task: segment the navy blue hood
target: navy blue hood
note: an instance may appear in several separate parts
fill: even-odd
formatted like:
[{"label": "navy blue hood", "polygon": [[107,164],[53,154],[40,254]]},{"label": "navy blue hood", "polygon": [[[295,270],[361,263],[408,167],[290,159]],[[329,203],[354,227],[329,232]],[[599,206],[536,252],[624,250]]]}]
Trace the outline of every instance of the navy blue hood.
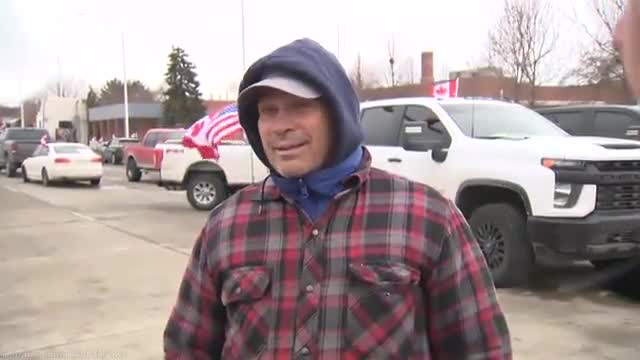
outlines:
[{"label": "navy blue hood", "polygon": [[[346,72],[335,56],[316,42],[307,38],[294,41],[275,50],[271,53],[259,59],[248,68],[239,86],[239,93],[249,86],[262,80],[265,74],[276,72],[290,75],[310,85],[319,91],[330,106],[332,118],[334,122],[335,140],[332,157],[326,167],[333,166],[345,160],[362,145],[363,133],[359,119],[360,106],[358,96]],[[254,151],[259,158],[271,171],[275,173],[267,158],[263,149],[257,126],[258,119],[257,100],[251,100],[245,103],[238,103],[238,110],[240,122]]]}]

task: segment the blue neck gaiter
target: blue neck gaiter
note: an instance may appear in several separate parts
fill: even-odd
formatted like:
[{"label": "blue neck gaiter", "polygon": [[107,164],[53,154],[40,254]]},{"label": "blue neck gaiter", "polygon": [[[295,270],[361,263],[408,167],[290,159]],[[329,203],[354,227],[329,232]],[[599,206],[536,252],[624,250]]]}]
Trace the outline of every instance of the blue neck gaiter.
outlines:
[{"label": "blue neck gaiter", "polygon": [[362,146],[358,146],[357,149],[344,160],[331,167],[318,170],[308,174],[300,178],[285,178],[275,174],[272,177],[276,185],[282,192],[295,201],[313,221],[317,220],[326,210],[330,202],[336,194],[343,190],[343,181],[357,170],[360,164],[363,154]]}]

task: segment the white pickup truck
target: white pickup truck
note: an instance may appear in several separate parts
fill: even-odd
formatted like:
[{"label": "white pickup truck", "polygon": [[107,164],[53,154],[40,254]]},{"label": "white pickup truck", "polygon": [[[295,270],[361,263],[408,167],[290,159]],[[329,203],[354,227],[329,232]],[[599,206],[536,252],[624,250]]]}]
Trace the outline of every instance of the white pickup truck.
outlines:
[{"label": "white pickup truck", "polygon": [[[430,185],[454,201],[468,220],[482,248],[496,284],[502,287],[520,285],[526,281],[537,256],[545,255],[580,260],[589,260],[598,267],[640,254],[640,142],[619,139],[576,137],[570,136],[544,117],[521,105],[491,100],[402,98],[361,103],[361,119],[365,132],[365,142],[373,158],[373,166]],[[167,147],[161,171],[162,181],[167,187],[186,187],[189,200],[195,208],[209,209],[226,197],[232,188],[260,181],[268,172],[246,144],[220,146],[220,162],[201,160],[198,151]]]}]

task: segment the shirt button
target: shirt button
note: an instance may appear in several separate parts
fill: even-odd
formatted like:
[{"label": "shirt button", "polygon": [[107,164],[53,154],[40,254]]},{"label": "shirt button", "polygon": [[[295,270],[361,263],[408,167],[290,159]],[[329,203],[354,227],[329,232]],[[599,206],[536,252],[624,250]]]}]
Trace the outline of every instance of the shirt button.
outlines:
[{"label": "shirt button", "polygon": [[318,236],[319,232],[317,229],[313,229],[312,231],[312,235],[314,236]]},{"label": "shirt button", "polygon": [[303,347],[300,352],[300,354],[305,355],[309,355],[310,353],[310,351],[308,347]]},{"label": "shirt button", "polygon": [[305,288],[308,293],[309,293],[313,292],[314,288],[314,286],[310,284],[305,287],[307,288]]}]

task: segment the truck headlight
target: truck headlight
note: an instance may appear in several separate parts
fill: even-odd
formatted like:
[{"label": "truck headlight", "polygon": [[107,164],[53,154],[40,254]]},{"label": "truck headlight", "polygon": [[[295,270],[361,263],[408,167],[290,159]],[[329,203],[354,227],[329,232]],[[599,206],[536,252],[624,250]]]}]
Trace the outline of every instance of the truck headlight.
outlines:
[{"label": "truck headlight", "polygon": [[544,158],[540,161],[542,165],[550,169],[576,170],[583,170],[585,167],[585,161],[579,160],[556,159],[548,158]]},{"label": "truck headlight", "polygon": [[573,187],[571,184],[557,183],[556,182],[554,192],[554,207],[561,208],[568,207],[573,189]]}]

